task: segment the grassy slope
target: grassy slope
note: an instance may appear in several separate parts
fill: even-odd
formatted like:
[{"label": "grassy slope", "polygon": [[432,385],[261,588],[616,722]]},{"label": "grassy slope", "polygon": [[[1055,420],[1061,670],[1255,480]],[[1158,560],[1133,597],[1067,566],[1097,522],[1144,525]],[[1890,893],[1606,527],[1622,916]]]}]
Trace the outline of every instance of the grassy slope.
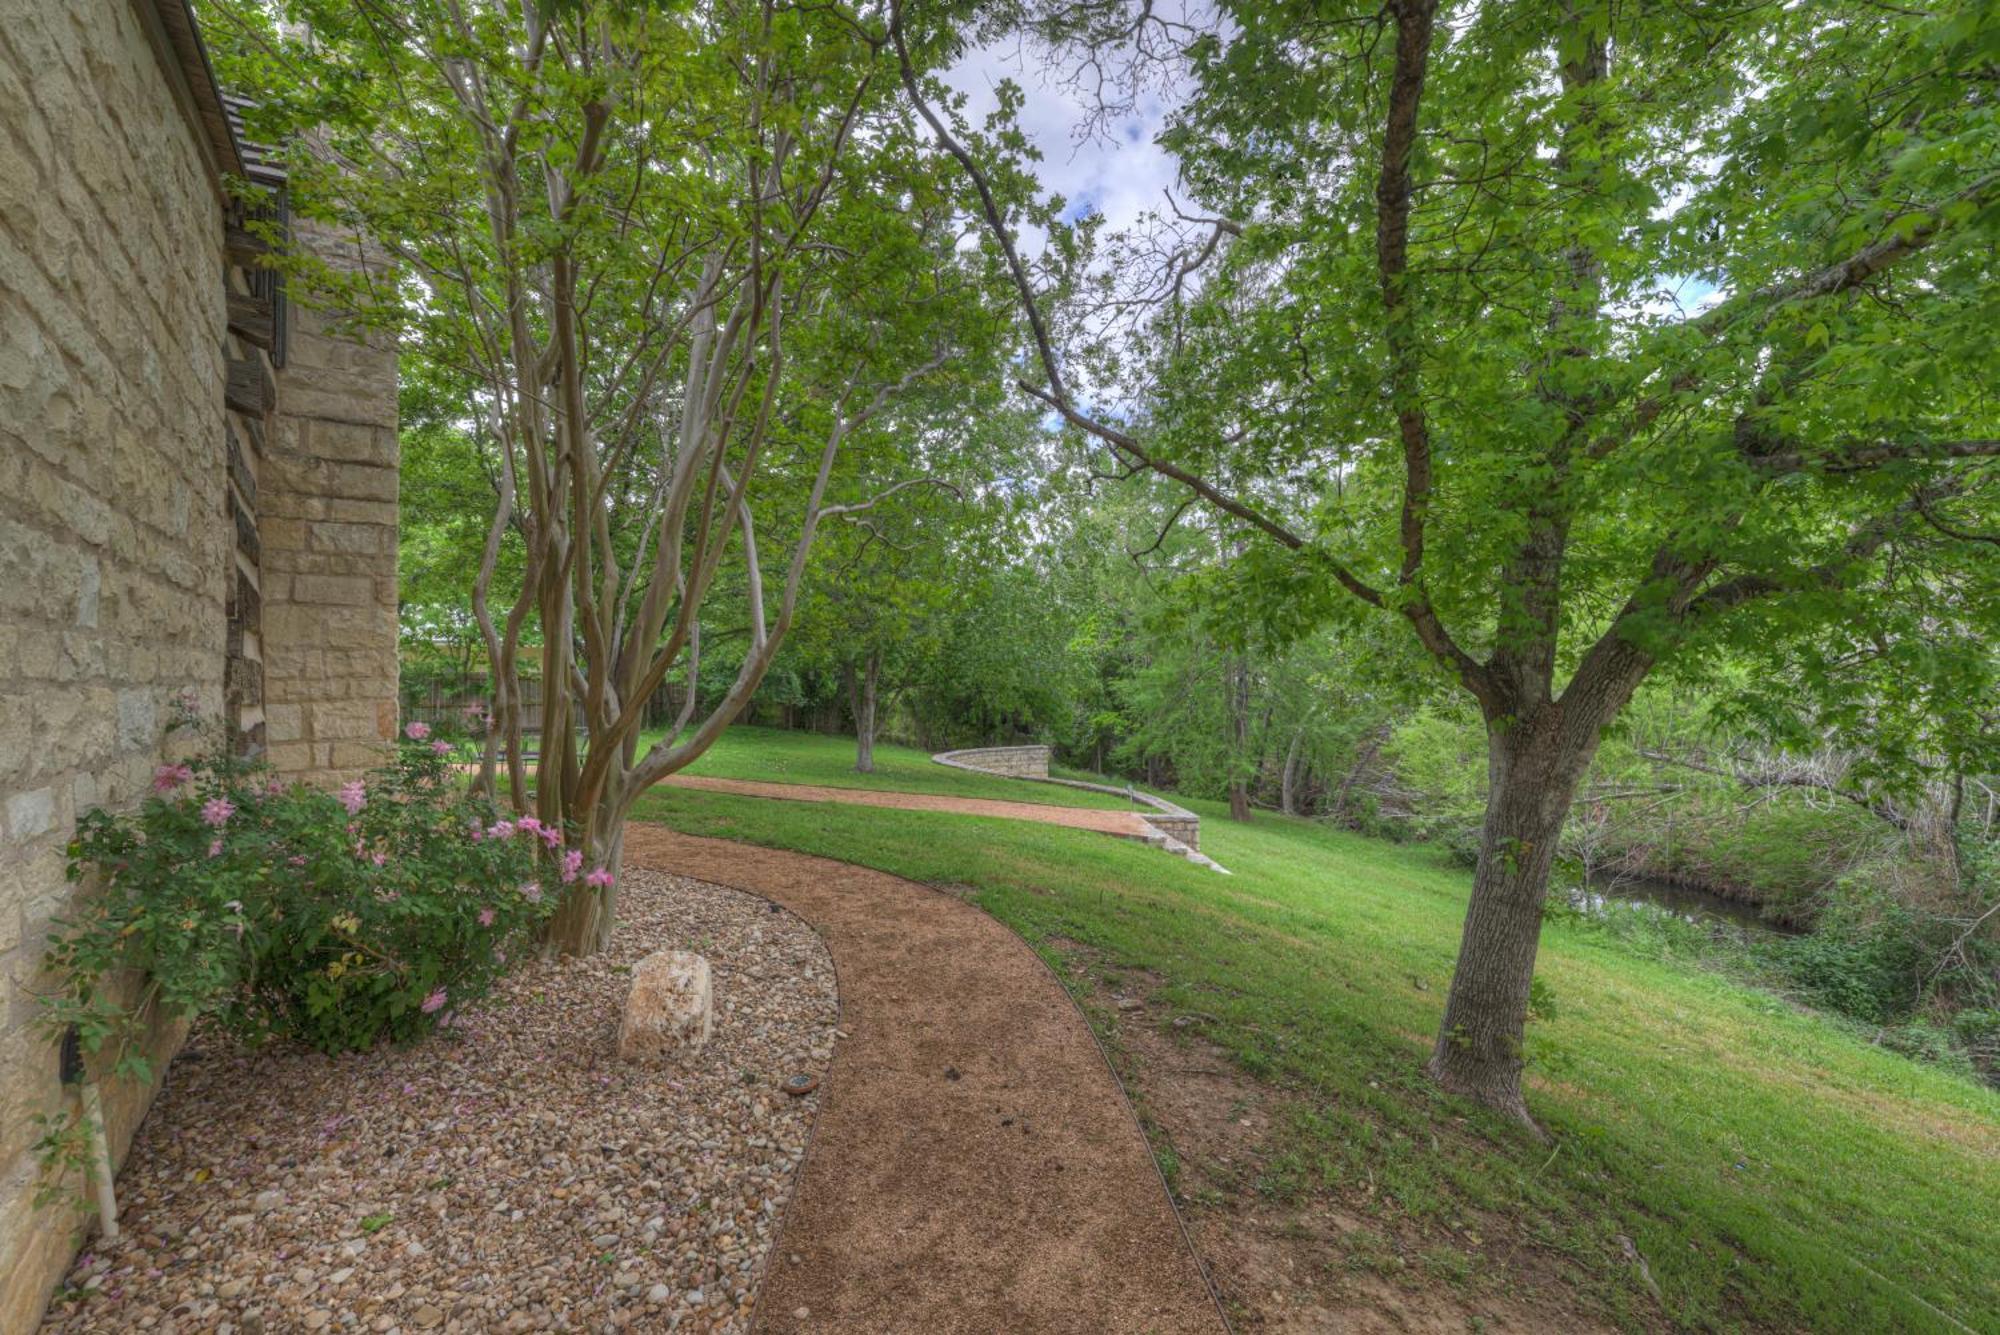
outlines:
[{"label": "grassy slope", "polygon": [[[1374,1206],[1453,1241],[1448,1225],[1497,1228],[1571,1258],[1573,1280],[1612,1316],[1653,1310],[1616,1238],[1632,1238],[1679,1322],[1700,1326],[1807,1324],[1820,1330],[1949,1329],[1933,1306],[1980,1330],[2000,1330],[2000,1095],[1868,1046],[1823,1020],[1712,975],[1639,956],[1582,926],[1551,924],[1540,964],[1556,1013],[1531,1025],[1531,1105],[1558,1142],[1553,1154],[1435,1094],[1419,1074],[1455,954],[1468,878],[1430,854],[1268,816],[1241,828],[1204,803],[1203,847],[1236,873],[1227,879],[1139,846],[1071,830],[936,814],[803,805],[658,789],[636,814],[684,829],[834,856],[929,882],[977,886],[978,901],[1058,961],[1047,939],[1069,937],[1166,979],[1163,995],[1256,1076],[1312,1095],[1266,1190],[1347,1192],[1366,1177]],[[765,733],[736,741],[735,755],[797,756],[792,773],[816,773],[827,739]],[[930,767],[931,790],[973,778]],[[906,754],[884,758],[883,778],[901,773]]]},{"label": "grassy slope", "polygon": [[[1131,810],[1133,804],[1121,798],[1058,786],[973,774],[936,764],[925,753],[905,747],[877,744],[873,774],[856,773],[854,739],[739,725],[728,730],[711,749],[684,772],[698,776],[852,788],[946,794],[1053,805]],[[658,736],[648,733],[641,742],[641,751]]]}]

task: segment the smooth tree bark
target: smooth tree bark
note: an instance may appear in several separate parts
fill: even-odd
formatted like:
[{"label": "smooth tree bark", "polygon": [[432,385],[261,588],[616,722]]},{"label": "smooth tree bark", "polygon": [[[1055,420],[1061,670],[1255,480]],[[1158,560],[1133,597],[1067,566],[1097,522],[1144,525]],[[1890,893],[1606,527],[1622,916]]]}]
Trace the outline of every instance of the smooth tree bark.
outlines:
[{"label": "smooth tree bark", "polygon": [[[940,400],[912,409],[908,392],[975,348],[997,347],[976,258],[961,253],[948,164],[906,134],[881,25],[835,7],[630,6],[592,1],[396,6],[298,0],[301,30],[278,32],[265,5],[218,3],[240,33],[296,86],[267,100],[328,126],[292,179],[297,199],[353,225],[391,251],[411,287],[378,299],[410,349],[465,392],[467,424],[494,482],[494,507],[471,598],[495,688],[479,783],[506,796],[562,838],[542,879],[561,896],[548,939],[567,953],[601,949],[613,926],[625,820],[642,792],[703,754],[751,698],[792,626],[815,538],[830,521],[867,511],[926,471],[898,442],[950,417]],[[702,679],[704,623],[723,617],[734,669],[719,691]],[[662,739],[640,746],[647,701],[671,680],[684,703]],[[529,681],[540,684],[540,755],[532,786],[525,762]],[[521,555],[519,588],[499,588],[508,544]],[[894,433],[875,424],[891,411],[911,419]],[[871,468],[840,466],[865,451]]]},{"label": "smooth tree bark", "polygon": [[1289,743],[1281,771],[1280,784],[1280,808],[1284,815],[1298,816],[1301,758],[1305,729],[1295,730]]},{"label": "smooth tree bark", "polygon": [[1230,655],[1225,673],[1225,684],[1230,734],[1231,775],[1228,786],[1228,809],[1231,820],[1246,822],[1251,819],[1247,767],[1249,760],[1250,720],[1250,681],[1245,655],[1237,653]]}]

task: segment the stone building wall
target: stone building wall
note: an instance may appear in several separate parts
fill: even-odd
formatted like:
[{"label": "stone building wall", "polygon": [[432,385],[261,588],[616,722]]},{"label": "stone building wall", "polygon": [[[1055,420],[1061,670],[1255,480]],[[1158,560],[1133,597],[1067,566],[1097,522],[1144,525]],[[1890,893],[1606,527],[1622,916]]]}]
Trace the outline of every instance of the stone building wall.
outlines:
[{"label": "stone building wall", "polygon": [[[72,1219],[58,1211],[34,1212],[36,1115],[60,1108],[56,1047],[35,1027],[39,966],[49,918],[67,902],[63,849],[80,811],[135,803],[150,783],[173,696],[188,687],[212,717],[221,707],[230,535],[223,522],[225,404],[218,389],[224,373],[223,215],[217,168],[189,121],[142,10],[125,0],[56,5],[0,0],[0,272],[0,873],[0,1314],[0,1332],[30,1329],[70,1250]],[[141,1091],[106,1089],[111,1135],[121,1152],[144,1106]]]},{"label": "stone building wall", "polygon": [[[75,1245],[77,1217],[62,1207],[35,1209],[37,1116],[65,1109],[55,1041],[36,1024],[49,922],[71,902],[63,850],[82,811],[133,807],[148,790],[155,767],[197,743],[163,741],[175,700],[186,694],[239,750],[305,743],[281,759],[294,775],[364,763],[345,743],[387,737],[395,726],[395,367],[391,350],[343,345],[309,314],[296,323],[297,369],[275,371],[273,305],[245,270],[257,252],[224,192],[224,177],[252,166],[239,152],[184,0],[0,0],[0,676],[0,1335],[32,1330]],[[121,1158],[155,1088],[108,1080],[102,1087],[114,1155]],[[156,1024],[150,1042],[160,1070],[179,1042],[179,1026]]]},{"label": "stone building wall", "polygon": [[[379,762],[397,727],[397,501],[398,497],[397,366],[393,346],[346,337],[328,311],[293,303],[285,366],[278,376],[278,408],[260,488],[259,534],[263,551],[263,633],[265,718],[271,762],[281,773],[349,777]],[[333,263],[362,263],[353,239],[302,228],[297,241]]]}]

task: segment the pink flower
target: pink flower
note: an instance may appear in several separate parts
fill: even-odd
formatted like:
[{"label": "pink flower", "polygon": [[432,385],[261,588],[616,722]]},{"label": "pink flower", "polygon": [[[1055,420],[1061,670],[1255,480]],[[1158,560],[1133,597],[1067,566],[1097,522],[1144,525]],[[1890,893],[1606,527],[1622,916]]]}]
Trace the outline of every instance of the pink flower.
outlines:
[{"label": "pink flower", "polygon": [[513,827],[522,833],[531,834],[539,834],[543,828],[540,821],[535,816],[521,816]]},{"label": "pink flower", "polygon": [[444,987],[440,987],[428,995],[421,1005],[422,1012],[428,1014],[436,1012],[447,1003],[447,992]]},{"label": "pink flower", "polygon": [[586,885],[592,888],[608,888],[614,884],[614,876],[605,868],[599,865],[584,877]]},{"label": "pink flower", "polygon": [[542,900],[543,891],[538,882],[527,882],[520,887],[520,891],[524,898],[533,903],[538,903]]},{"label": "pink flower", "polygon": [[504,949],[496,948],[493,953],[496,961],[502,964],[506,964],[507,958]]},{"label": "pink flower", "polygon": [[544,825],[540,832],[545,843],[551,850],[560,847],[562,842],[562,835],[560,830],[552,825]]},{"label": "pink flower", "polygon": [[273,776],[267,780],[264,791],[267,796],[281,796],[286,789],[284,781],[280,777]]},{"label": "pink flower", "polygon": [[491,837],[503,840],[515,834],[516,826],[511,822],[503,820],[495,823],[486,833]]},{"label": "pink flower", "polygon": [[469,829],[470,839],[474,842],[482,841],[486,836],[486,831],[475,822]]},{"label": "pink flower", "polygon": [[387,858],[387,853],[379,850],[372,854],[371,861],[378,867],[386,864]]},{"label": "pink flower", "polygon": [[212,858],[218,856],[222,853],[224,846],[224,842],[221,837],[217,837],[212,841],[208,851],[208,856]]},{"label": "pink flower", "polygon": [[404,728],[405,736],[413,741],[422,740],[429,736],[431,730],[428,724],[421,721],[413,721]]},{"label": "pink flower", "polygon": [[434,754],[440,756],[449,755],[453,749],[451,743],[442,739],[431,742],[431,749]]},{"label": "pink flower", "polygon": [[157,767],[152,782],[152,788],[155,793],[166,793],[193,779],[193,773],[191,767],[185,764],[163,764]]},{"label": "pink flower", "polygon": [[236,811],[236,807],[225,798],[217,796],[208,800],[201,809],[201,815],[203,822],[217,829],[223,826]]},{"label": "pink flower", "polygon": [[581,851],[572,850],[562,859],[561,870],[561,879],[566,884],[572,883],[576,880],[581,868],[583,857]]},{"label": "pink flower", "polygon": [[490,906],[481,909],[476,918],[482,927],[491,927],[496,920],[497,916],[496,910]]},{"label": "pink flower", "polygon": [[365,784],[359,779],[342,785],[339,791],[339,799],[350,815],[358,815],[367,802]]},{"label": "pink flower", "polygon": [[288,859],[289,865],[296,867],[302,867],[306,865],[306,858],[302,855],[294,855]]}]

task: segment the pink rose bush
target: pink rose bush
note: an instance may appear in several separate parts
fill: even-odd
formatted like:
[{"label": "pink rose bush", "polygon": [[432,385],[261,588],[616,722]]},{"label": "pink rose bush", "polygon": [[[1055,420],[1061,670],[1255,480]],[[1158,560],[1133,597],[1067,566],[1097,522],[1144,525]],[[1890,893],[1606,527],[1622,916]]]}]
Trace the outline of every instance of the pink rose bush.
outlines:
[{"label": "pink rose bush", "polygon": [[393,762],[331,792],[308,784],[285,785],[225,753],[156,769],[150,798],[133,815],[86,814],[69,849],[69,877],[95,886],[54,934],[47,961],[66,984],[44,1004],[44,1019],[58,1030],[75,1022],[92,1050],[114,1043],[119,1071],[141,1075],[137,1023],[111,979],[133,968],[146,971],[166,1009],[181,1015],[207,1014],[252,1039],[282,1038],[333,1053],[418,1038],[481,997],[556,907],[539,888],[545,876],[575,876],[583,855],[561,852],[562,833],[531,818],[507,819],[488,801],[467,797],[449,762],[450,748],[430,746],[424,725],[411,724]]}]

